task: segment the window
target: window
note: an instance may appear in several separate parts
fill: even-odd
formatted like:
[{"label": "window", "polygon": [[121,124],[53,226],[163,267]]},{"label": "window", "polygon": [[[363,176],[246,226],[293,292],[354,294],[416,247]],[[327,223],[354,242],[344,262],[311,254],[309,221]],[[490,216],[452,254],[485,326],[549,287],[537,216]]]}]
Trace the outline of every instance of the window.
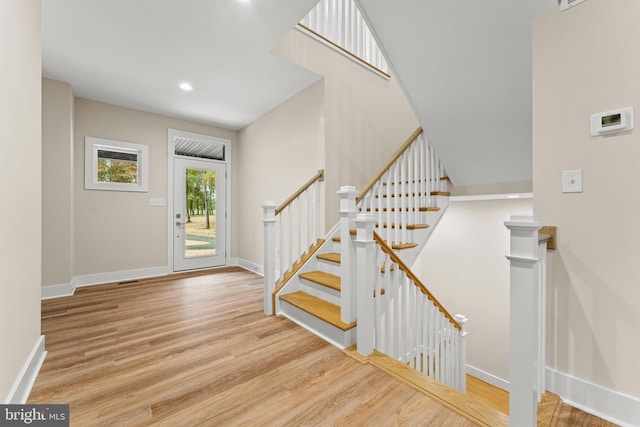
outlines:
[{"label": "window", "polygon": [[98,190],[129,191],[148,192],[148,146],[92,137],[85,137],[85,189]]}]

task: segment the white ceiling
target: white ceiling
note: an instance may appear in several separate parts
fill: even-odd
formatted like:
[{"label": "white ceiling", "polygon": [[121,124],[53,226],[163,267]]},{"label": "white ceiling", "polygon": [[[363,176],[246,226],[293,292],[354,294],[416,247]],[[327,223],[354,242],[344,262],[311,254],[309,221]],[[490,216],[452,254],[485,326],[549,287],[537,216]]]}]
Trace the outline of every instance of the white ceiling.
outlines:
[{"label": "white ceiling", "polygon": [[[277,44],[315,4],[317,0],[45,0],[42,5],[43,77],[69,82],[77,96],[128,107],[214,124],[233,129],[240,129],[320,78],[313,73],[269,53]],[[178,83],[189,80],[195,90],[189,94],[179,90]]]},{"label": "white ceiling", "polygon": [[[69,82],[78,96],[123,106],[214,124],[233,129],[240,129],[319,79],[317,75],[270,53],[278,43],[315,4],[317,0],[45,0],[43,4],[43,76]],[[531,19],[536,14],[557,5],[557,0],[357,0],[392,67],[392,72],[404,88],[427,135],[439,154],[456,185],[480,184],[531,180],[532,104],[531,59]],[[196,89],[188,94],[177,87],[181,81],[189,81]]]},{"label": "white ceiling", "polygon": [[558,4],[558,0],[402,0],[391,2],[387,0],[358,0],[359,4],[401,84],[408,95],[429,140],[433,144],[455,185],[466,185],[532,180],[532,50],[531,21],[533,16]]}]

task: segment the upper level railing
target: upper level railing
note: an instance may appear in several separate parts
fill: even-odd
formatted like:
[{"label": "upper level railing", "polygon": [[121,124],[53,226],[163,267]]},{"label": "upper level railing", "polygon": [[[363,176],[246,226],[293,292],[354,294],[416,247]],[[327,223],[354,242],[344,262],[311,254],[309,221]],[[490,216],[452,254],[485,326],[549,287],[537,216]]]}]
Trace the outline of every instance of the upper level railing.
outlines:
[{"label": "upper level railing", "polygon": [[353,0],[321,0],[316,6],[300,23],[300,27],[318,37],[330,45],[353,59],[366,65],[385,76],[389,78],[389,71],[387,63],[365,20]]},{"label": "upper level railing", "polygon": [[324,236],[324,230],[322,218],[323,210],[320,202],[321,198],[320,186],[324,179],[324,169],[320,171],[281,204],[277,206],[275,202],[267,202],[263,203],[265,231],[264,240],[264,269],[265,313],[272,314],[273,308],[272,295],[277,286],[284,284],[295,272],[303,262],[305,255],[310,253]]}]

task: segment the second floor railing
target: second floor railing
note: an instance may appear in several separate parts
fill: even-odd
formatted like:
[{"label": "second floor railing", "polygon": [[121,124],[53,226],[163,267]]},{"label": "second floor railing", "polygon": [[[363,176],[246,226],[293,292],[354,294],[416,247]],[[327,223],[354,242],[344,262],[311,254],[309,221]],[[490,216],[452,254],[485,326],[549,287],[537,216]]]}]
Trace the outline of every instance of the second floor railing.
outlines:
[{"label": "second floor railing", "polygon": [[389,77],[388,65],[372,33],[357,6],[353,0],[321,0],[300,23],[300,27],[318,37],[343,53],[355,60],[363,63],[385,76]]}]

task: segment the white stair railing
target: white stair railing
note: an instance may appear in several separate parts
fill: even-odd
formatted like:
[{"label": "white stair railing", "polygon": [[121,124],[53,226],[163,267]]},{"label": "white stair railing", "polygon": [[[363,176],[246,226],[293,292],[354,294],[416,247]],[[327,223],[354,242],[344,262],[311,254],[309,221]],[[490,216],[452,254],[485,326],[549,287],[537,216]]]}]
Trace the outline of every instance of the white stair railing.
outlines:
[{"label": "white stair railing", "polygon": [[459,315],[452,317],[379,235],[373,231],[375,219],[369,214],[359,214],[355,221],[357,229],[356,240],[356,270],[358,321],[358,352],[368,355],[375,349],[461,392],[466,393],[466,317]]},{"label": "white stair railing", "polygon": [[357,6],[353,0],[321,0],[300,23],[300,27],[327,42],[347,54],[373,68],[384,75],[389,76],[388,65],[367,24]]},{"label": "white stair railing", "polygon": [[447,192],[449,182],[444,169],[437,155],[426,139],[421,128],[418,128],[372,180],[362,189],[356,200],[357,206],[361,212],[372,213],[379,227],[379,233],[390,247],[409,242],[408,230],[413,226],[426,223],[428,208],[438,208],[438,195]]},{"label": "white stair railing", "polygon": [[324,230],[322,218],[323,208],[320,203],[321,197],[320,187],[324,179],[324,169],[320,171],[278,207],[275,202],[269,201],[263,203],[264,243],[264,313],[273,315],[273,303],[272,296],[277,287],[290,278],[296,267],[300,265],[305,255],[311,251],[324,236]]}]

